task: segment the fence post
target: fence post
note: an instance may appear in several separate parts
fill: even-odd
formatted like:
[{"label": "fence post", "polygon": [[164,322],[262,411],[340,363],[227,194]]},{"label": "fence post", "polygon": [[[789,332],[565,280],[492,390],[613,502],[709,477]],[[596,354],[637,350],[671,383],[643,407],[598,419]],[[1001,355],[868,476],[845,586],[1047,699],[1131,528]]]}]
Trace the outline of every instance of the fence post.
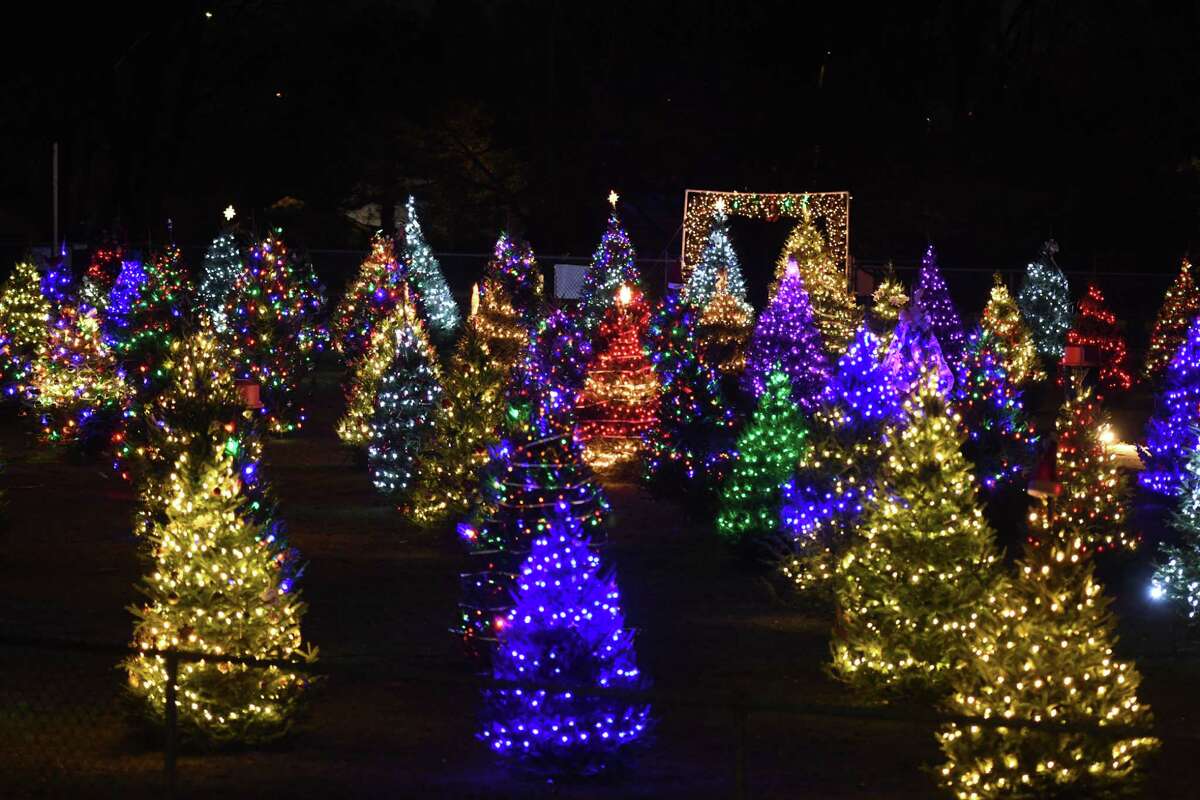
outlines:
[{"label": "fence post", "polygon": [[749,712],[745,696],[739,696],[735,702],[734,712],[735,716],[735,772],[734,779],[736,800],[747,800],[748,796],[747,781],[747,733]]},{"label": "fence post", "polygon": [[177,794],[177,772],[176,768],[177,750],[177,725],[178,721],[177,698],[177,686],[179,667],[179,655],[173,650],[166,653],[167,678],[165,700],[165,742],[164,767],[168,800],[174,800]]}]

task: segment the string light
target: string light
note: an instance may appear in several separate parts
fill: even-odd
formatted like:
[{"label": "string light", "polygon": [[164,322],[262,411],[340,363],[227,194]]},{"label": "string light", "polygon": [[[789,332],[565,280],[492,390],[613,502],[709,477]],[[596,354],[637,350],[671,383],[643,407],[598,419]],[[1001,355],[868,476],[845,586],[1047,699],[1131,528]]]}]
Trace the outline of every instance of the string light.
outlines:
[{"label": "string light", "polygon": [[[226,322],[223,309],[238,277],[243,271],[243,262],[241,248],[233,231],[229,230],[218,234],[211,243],[204,257],[202,268],[202,278],[198,293],[199,307],[208,317],[218,332],[224,331]],[[231,221],[232,217],[228,212],[233,210],[231,206],[227,211],[226,219]]]},{"label": "string light", "polygon": [[1200,624],[1200,447],[1190,455],[1182,481],[1178,511],[1169,521],[1179,535],[1178,543],[1162,542],[1159,547],[1159,561],[1152,578],[1150,595],[1157,601],[1168,601],[1180,607],[1191,625]]},{"label": "string light", "polygon": [[1032,333],[1035,346],[1043,359],[1050,363],[1056,363],[1062,358],[1064,350],[1064,338],[1070,326],[1073,312],[1067,280],[1053,257],[1058,251],[1058,244],[1051,240],[1045,243],[1039,259],[1028,264],[1021,289],[1017,301],[1025,321]]},{"label": "string light", "polygon": [[993,285],[981,319],[981,326],[992,338],[999,353],[1008,370],[1008,378],[1015,387],[1022,387],[1029,383],[1044,380],[1046,375],[1042,368],[1032,335],[1015,300],[1011,296],[1000,273],[994,273]]},{"label": "string light", "polygon": [[939,270],[934,247],[930,243],[923,257],[917,285],[913,295],[913,302],[921,307],[929,321],[932,330],[940,346],[943,357],[950,363],[956,363],[961,355],[964,342],[963,325]]},{"label": "string light", "polygon": [[705,308],[716,294],[719,281],[724,280],[724,291],[734,297],[741,305],[746,306],[746,288],[739,261],[729,236],[727,215],[722,202],[714,210],[712,227],[698,263],[689,275],[682,291],[682,301],[698,308]]},{"label": "string light", "polygon": [[1073,346],[1094,347],[1099,353],[1099,380],[1102,387],[1112,390],[1128,390],[1132,385],[1132,378],[1125,366],[1127,350],[1116,316],[1107,308],[1102,291],[1094,284],[1089,284],[1085,296],[1080,300],[1074,324],[1067,334],[1066,343]]},{"label": "string light", "polygon": [[6,398],[27,399],[31,390],[30,383],[34,364],[45,357],[47,332],[51,311],[50,303],[41,292],[39,271],[32,262],[18,262],[0,289],[0,388]]},{"label": "string light", "polygon": [[1143,374],[1146,379],[1157,379],[1186,339],[1189,324],[1200,312],[1200,288],[1194,278],[1190,261],[1184,258],[1175,281],[1167,291],[1152,331]]},{"label": "string light", "polygon": [[392,237],[378,231],[371,239],[369,253],[360,265],[358,274],[334,309],[330,329],[333,346],[344,355],[349,364],[357,365],[367,352],[375,329],[397,306],[404,281],[401,266],[395,255]]},{"label": "string light", "polygon": [[889,261],[884,278],[876,287],[872,295],[872,315],[880,333],[888,333],[897,324],[900,314],[908,304],[909,298],[903,283],[895,273],[893,265]]},{"label": "string light", "polygon": [[628,234],[622,226],[616,210],[616,192],[611,192],[609,198],[613,208],[609,216],[607,228],[593,256],[592,261],[584,277],[580,293],[579,306],[580,325],[585,331],[592,332],[601,324],[606,312],[614,303],[617,291],[623,286],[640,291],[641,281],[635,262],[636,255]]},{"label": "string light", "polygon": [[954,386],[954,375],[943,356],[940,344],[922,304],[916,300],[921,291],[919,287],[914,294],[914,300],[900,315],[884,357],[884,364],[902,395],[912,392],[926,372],[937,375],[941,392],[948,394]]},{"label": "string light", "polygon": [[82,302],[95,308],[102,314],[106,311],[108,296],[119,274],[125,257],[123,248],[118,244],[109,242],[102,244],[94,250],[81,280],[79,298]]},{"label": "string light", "polygon": [[729,292],[725,272],[718,274],[713,294],[701,312],[696,329],[696,334],[703,359],[726,377],[738,377],[745,368],[745,348],[754,324],[754,313],[749,304],[739,299]]},{"label": "string light", "polygon": [[1200,421],[1200,316],[1191,322],[1185,340],[1174,355],[1166,370],[1162,389],[1156,398],[1156,409],[1146,426],[1146,445],[1138,450],[1145,468],[1138,477],[1141,485],[1160,494],[1173,495],[1178,493],[1184,467],[1200,439],[1196,426]]},{"label": "string light", "polygon": [[450,342],[461,322],[459,310],[431,247],[427,243],[417,214],[415,198],[409,195],[406,205],[405,240],[404,249],[407,279],[415,292],[415,300],[432,338],[439,342]]}]

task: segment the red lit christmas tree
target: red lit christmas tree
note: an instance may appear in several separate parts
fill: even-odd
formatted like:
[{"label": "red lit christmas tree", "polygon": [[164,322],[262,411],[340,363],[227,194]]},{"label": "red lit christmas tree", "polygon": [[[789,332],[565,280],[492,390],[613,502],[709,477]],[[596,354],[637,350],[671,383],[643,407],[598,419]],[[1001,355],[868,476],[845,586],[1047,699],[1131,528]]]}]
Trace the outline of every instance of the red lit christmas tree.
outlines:
[{"label": "red lit christmas tree", "polygon": [[1073,326],[1067,333],[1067,345],[1094,348],[1098,353],[1100,386],[1112,390],[1128,390],[1132,384],[1132,378],[1126,368],[1127,347],[1116,316],[1107,308],[1103,294],[1095,284],[1089,284],[1086,295],[1079,302],[1077,315]]}]

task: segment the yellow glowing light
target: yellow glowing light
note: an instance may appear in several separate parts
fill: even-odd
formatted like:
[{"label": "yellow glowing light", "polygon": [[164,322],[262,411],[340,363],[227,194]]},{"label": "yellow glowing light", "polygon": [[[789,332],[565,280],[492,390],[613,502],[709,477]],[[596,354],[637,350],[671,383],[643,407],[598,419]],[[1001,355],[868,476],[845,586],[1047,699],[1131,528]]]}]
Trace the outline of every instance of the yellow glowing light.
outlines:
[{"label": "yellow glowing light", "polygon": [[621,305],[628,305],[632,299],[632,291],[628,285],[622,285],[618,292],[618,300]]},{"label": "yellow glowing light", "polygon": [[232,221],[236,215],[235,207],[231,204],[224,209],[223,214],[226,221]]},{"label": "yellow glowing light", "polygon": [[615,209],[616,206],[619,199],[618,193],[614,190],[610,190],[610,192],[607,199],[611,206]]}]

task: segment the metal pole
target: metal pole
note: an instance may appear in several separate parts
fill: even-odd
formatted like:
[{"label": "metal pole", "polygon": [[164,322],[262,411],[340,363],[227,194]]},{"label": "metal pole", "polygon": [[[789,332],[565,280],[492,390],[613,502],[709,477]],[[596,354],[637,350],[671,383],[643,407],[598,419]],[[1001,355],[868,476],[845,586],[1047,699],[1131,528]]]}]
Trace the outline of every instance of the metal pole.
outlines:
[{"label": "metal pole", "polygon": [[58,247],[59,218],[59,192],[58,188],[59,182],[59,143],[55,141],[52,147],[52,194],[53,216],[53,231],[51,247],[53,249]]},{"label": "metal pole", "polygon": [[179,667],[179,655],[173,651],[166,655],[167,677],[165,703],[165,726],[166,730],[165,743],[164,766],[168,800],[173,800],[177,795],[177,777],[176,770],[177,748],[177,687]]},{"label": "metal pole", "polygon": [[736,702],[735,715],[735,735],[736,739],[735,748],[735,800],[747,800],[748,796],[747,783],[747,734],[749,710],[744,697],[740,697]]}]

